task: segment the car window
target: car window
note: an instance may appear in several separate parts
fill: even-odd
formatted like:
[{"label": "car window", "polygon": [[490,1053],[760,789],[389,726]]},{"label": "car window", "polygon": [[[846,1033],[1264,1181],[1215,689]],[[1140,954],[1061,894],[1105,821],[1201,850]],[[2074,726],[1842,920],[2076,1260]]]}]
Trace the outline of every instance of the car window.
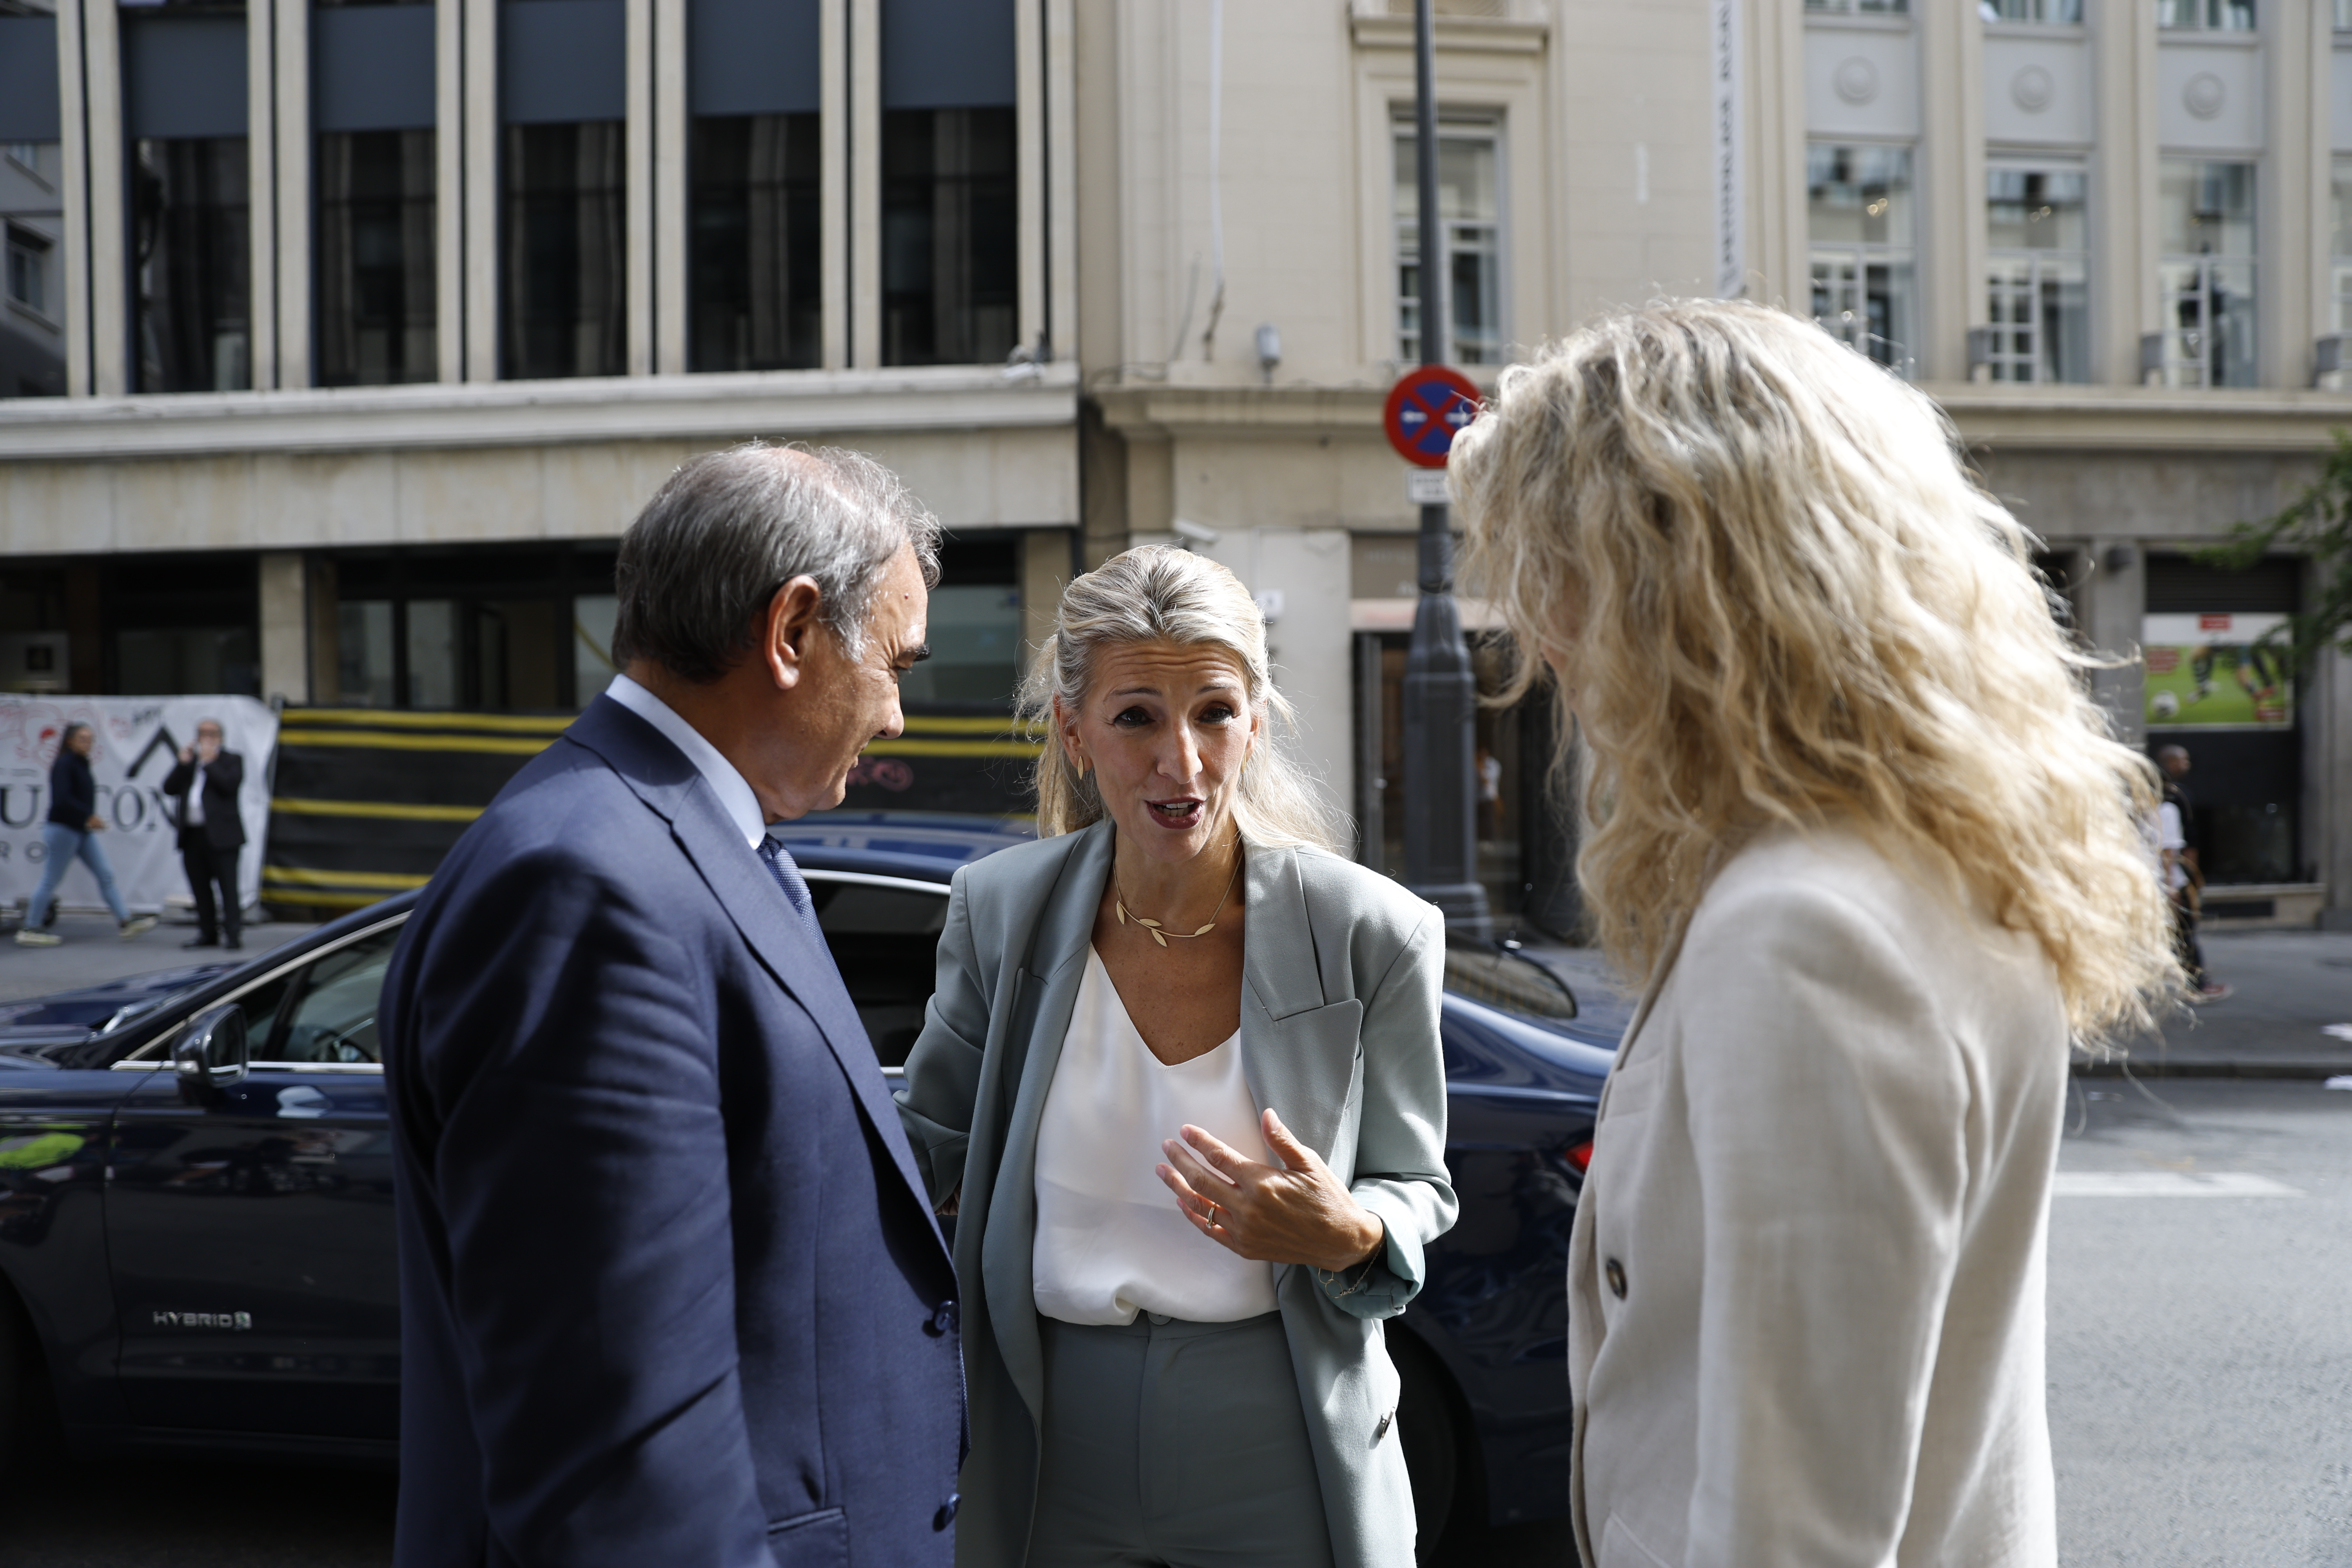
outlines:
[{"label": "car window", "polygon": [[830,949],[879,1061],[887,1068],[902,1067],[922,1026],[926,1005],[935,987],[937,940],[944,925],[948,890],[831,880],[820,872],[809,874],[813,898]]},{"label": "car window", "polygon": [[300,984],[266,1058],[283,1062],[351,1064],[380,1062],[376,1016],[386,968],[401,931],[395,925],[348,944],[296,973]]},{"label": "car window", "polygon": [[245,1013],[247,1039],[255,1048],[268,1040],[292,985],[294,975],[290,973],[274,979],[247,992],[236,999],[236,1005]]}]

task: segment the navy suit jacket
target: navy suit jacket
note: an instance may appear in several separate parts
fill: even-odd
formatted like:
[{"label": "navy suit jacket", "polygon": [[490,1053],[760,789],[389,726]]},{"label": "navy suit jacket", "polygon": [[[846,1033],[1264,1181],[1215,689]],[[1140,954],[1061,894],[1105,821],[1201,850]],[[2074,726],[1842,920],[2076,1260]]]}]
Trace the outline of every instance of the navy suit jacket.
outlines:
[{"label": "navy suit jacket", "polygon": [[604,697],[513,779],[448,856],[407,924],[386,980],[382,1026],[395,1149],[404,1357],[396,1563],[403,1568],[509,1564],[682,1568],[950,1564],[963,1410],[952,1268],[878,1066],[835,967],[688,758],[635,713]]}]

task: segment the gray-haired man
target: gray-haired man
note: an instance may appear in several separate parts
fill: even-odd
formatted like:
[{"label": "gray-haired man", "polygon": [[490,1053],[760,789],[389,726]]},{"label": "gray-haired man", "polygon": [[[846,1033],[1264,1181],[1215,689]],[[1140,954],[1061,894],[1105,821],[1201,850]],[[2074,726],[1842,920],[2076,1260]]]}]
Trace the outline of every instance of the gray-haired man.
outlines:
[{"label": "gray-haired man", "polygon": [[689,461],[629,529],[618,558],[617,653],[626,671],[550,750],[523,770],[455,847],[413,914],[386,978],[383,1016],[402,1247],[402,1481],[395,1561],[404,1568],[523,1563],[707,1566],[950,1563],[962,1415],[953,1274],[877,1063],[826,950],[803,880],[764,825],[836,804],[862,744],[901,731],[897,680],[921,656],[938,527],[879,467],[855,456],[749,447]]}]

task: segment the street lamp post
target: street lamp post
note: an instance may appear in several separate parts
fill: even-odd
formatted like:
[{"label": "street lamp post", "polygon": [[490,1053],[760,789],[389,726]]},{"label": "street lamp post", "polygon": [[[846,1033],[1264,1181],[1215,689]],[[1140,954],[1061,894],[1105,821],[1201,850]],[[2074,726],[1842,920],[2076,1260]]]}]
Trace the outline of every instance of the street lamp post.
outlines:
[{"label": "street lamp post", "polygon": [[[1453,591],[1453,552],[1447,505],[1421,507],[1418,559],[1419,594],[1403,684],[1403,779],[1405,880],[1408,889],[1443,909],[1450,930],[1485,937],[1490,933],[1488,905],[1476,876],[1473,751],[1475,684]],[[1420,351],[1423,365],[1443,365],[1447,356],[1448,302],[1438,192],[1433,0],[1415,0]]]}]

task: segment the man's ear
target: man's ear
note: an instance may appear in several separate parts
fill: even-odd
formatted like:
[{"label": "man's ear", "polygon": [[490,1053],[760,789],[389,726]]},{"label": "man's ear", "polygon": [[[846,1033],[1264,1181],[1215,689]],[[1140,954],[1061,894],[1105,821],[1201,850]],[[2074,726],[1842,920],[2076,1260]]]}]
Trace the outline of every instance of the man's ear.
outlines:
[{"label": "man's ear", "polygon": [[760,652],[773,684],[782,691],[794,689],[804,672],[812,637],[822,633],[823,595],[813,577],[803,575],[790,579],[777,589],[767,605]]}]

